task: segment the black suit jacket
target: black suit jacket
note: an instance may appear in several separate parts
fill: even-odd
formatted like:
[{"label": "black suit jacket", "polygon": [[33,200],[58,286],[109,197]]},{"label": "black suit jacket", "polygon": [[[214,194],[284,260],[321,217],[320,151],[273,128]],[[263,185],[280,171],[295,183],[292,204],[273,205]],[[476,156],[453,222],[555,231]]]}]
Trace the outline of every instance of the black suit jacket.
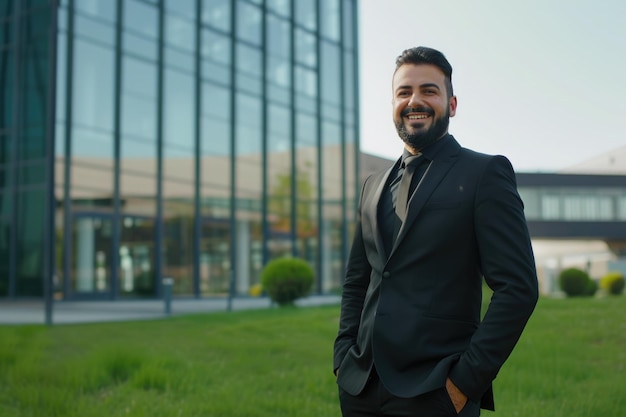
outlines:
[{"label": "black suit jacket", "polygon": [[[449,134],[435,156],[420,186],[409,202],[407,219],[389,253],[385,250],[377,223],[378,205],[392,168],[369,176],[363,185],[352,247],[349,256],[343,289],[339,330],[334,347],[334,369],[338,371],[337,383],[348,393],[356,395],[363,390],[374,364],[382,382],[389,391],[398,397],[411,397],[443,387],[447,376],[472,400],[479,402],[483,408],[494,409],[491,384],[517,342],[539,298],[535,264],[521,199],[518,194],[513,170],[506,157],[481,154],[461,147]],[[494,292],[488,309],[481,323],[482,277]]]}]

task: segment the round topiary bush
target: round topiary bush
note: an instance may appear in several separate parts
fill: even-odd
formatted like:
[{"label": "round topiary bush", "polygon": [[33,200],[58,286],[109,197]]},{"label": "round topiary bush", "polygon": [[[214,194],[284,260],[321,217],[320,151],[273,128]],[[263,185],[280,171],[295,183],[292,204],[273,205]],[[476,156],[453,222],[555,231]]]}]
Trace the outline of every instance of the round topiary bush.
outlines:
[{"label": "round topiary bush", "polygon": [[[591,287],[590,283],[591,279],[587,273],[577,268],[569,268],[562,271],[559,276],[559,284],[561,289],[565,292],[567,296],[588,296],[593,294],[589,294]],[[594,287],[594,292],[595,294],[595,285]]]},{"label": "round topiary bush", "polygon": [[610,272],[602,278],[600,282],[600,287],[604,290],[609,294],[614,295],[618,295],[622,293],[624,289],[625,285],[625,279],[624,275],[620,272]]},{"label": "round topiary bush", "polygon": [[595,280],[591,279],[589,279],[586,290],[584,295],[589,296],[594,296],[596,293],[598,289],[598,284]]},{"label": "round topiary bush", "polygon": [[296,258],[281,258],[270,261],[261,272],[261,282],[263,287],[271,299],[280,306],[292,305],[295,300],[308,294],[313,284],[314,278],[314,273],[313,269],[306,261]]}]

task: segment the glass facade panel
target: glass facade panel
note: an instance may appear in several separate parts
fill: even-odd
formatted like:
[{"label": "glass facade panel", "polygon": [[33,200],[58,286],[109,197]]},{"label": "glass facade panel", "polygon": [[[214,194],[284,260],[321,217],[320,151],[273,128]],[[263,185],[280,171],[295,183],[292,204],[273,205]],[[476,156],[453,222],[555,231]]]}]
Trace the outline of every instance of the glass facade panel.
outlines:
[{"label": "glass facade panel", "polygon": [[257,48],[252,48],[238,42],[236,49],[237,76],[236,81],[237,90],[245,91],[257,95],[261,95],[262,91],[262,81],[261,77],[262,67],[262,58],[260,50]]},{"label": "glass facade panel", "polygon": [[246,2],[242,0],[237,0],[237,6],[236,25],[237,29],[236,34],[238,39],[248,42],[253,45],[261,46],[262,36],[262,15],[259,7]]},{"label": "glass facade panel", "polygon": [[175,147],[183,149],[192,150],[194,146],[194,111],[193,107],[194,87],[194,81],[191,76],[172,70],[166,70],[165,84],[164,115],[164,128],[165,132],[164,141],[168,146]]},{"label": "glass facade panel", "polygon": [[98,0],[79,0],[74,2],[74,6],[78,14],[83,14],[111,23],[115,21],[116,7],[116,3],[112,1],[105,2]]},{"label": "glass facade panel", "polygon": [[[353,110],[358,108],[357,98],[358,99],[356,86],[357,80],[355,76],[355,58],[353,53],[345,53],[343,62],[344,70],[344,75],[342,84],[344,91],[344,106],[348,109]],[[356,111],[345,112],[346,122],[352,125],[355,125]]]},{"label": "glass facade panel", "polygon": [[291,181],[292,175],[291,154],[290,150],[291,144],[291,125],[288,121],[292,118],[290,108],[269,103],[268,108],[268,146],[269,150],[268,157],[268,225],[270,230],[267,243],[270,259],[293,254],[294,249],[292,242],[292,225],[291,220],[292,216]]},{"label": "glass facade panel", "polygon": [[114,27],[109,23],[102,22],[90,17],[88,17],[77,15],[75,19],[75,30],[76,36],[88,41],[108,47],[113,47],[115,36]]},{"label": "glass facade panel", "polygon": [[[2,94],[0,113],[0,134],[4,133],[7,129],[11,129],[14,124],[14,118],[12,102],[14,96],[9,92],[13,92],[13,87],[15,84],[15,63],[12,49],[0,49],[0,57],[5,64],[4,64],[0,70],[0,88],[7,94]],[[0,143],[0,163],[6,158],[6,153],[3,153],[7,147],[5,142],[4,144]]]},{"label": "glass facade panel", "polygon": [[166,28],[166,34],[165,41],[167,45],[180,49],[189,53],[192,53],[195,49],[195,27],[190,21],[171,14],[167,14],[165,26]]},{"label": "glass facade panel", "polygon": [[343,9],[342,24],[343,34],[342,41],[344,46],[348,49],[353,49],[356,43],[354,38],[355,24],[355,6],[353,0],[342,0],[341,4]]},{"label": "glass facade panel", "polygon": [[228,295],[231,270],[231,253],[230,216],[231,166],[230,151],[232,141],[230,105],[231,101],[230,89],[204,82],[202,95],[201,148],[201,176],[200,180],[201,208],[200,256],[199,265],[200,293],[204,295]]},{"label": "glass facade panel", "polygon": [[[9,223],[9,219],[2,216],[0,216],[0,297],[5,297],[9,295],[9,278],[10,274],[9,268],[11,255],[10,242],[10,237],[11,227]],[[0,192],[0,202],[4,201],[7,198],[3,198],[2,192]]]},{"label": "glass facade panel", "polygon": [[111,263],[113,246],[111,241],[112,233],[112,223],[110,218],[102,216],[80,215],[74,218],[72,223],[71,277],[71,283],[70,292],[77,295],[108,294],[111,290]]},{"label": "glass facade panel", "polygon": [[266,7],[271,11],[277,14],[285,17],[289,17],[291,13],[291,2],[288,0],[266,0]]},{"label": "glass facade panel", "polygon": [[250,286],[258,283],[262,262],[261,208],[262,184],[263,175],[262,170],[262,102],[259,98],[245,94],[237,93],[235,97],[235,119],[236,171],[235,183],[237,202],[235,217],[236,225],[235,235],[238,241],[234,249],[237,263],[234,268],[236,275],[236,293],[246,293]]},{"label": "glass facade panel", "polygon": [[[196,6],[196,0],[166,0],[165,3],[165,7],[168,13],[171,12],[184,17],[188,20],[192,20],[195,18]],[[188,22],[186,25],[192,27]]]},{"label": "glass facade panel", "polygon": [[113,81],[114,54],[111,49],[76,39],[74,49],[74,65],[80,68],[80,71],[74,71],[73,106],[73,122],[77,125],[100,129],[111,132],[113,124],[113,94],[114,90]]},{"label": "glass facade panel", "polygon": [[[356,65],[345,63],[354,53],[343,45],[354,45],[352,17],[341,16],[339,0],[123,0],[117,1],[79,0],[59,2],[56,68],[56,121],[49,123],[46,95],[52,61],[48,57],[50,8],[27,8],[27,15],[2,20],[2,52],[0,118],[0,297],[41,296],[44,273],[51,270],[43,254],[52,254],[58,278],[57,296],[64,299],[106,299],[162,296],[161,278],[172,276],[176,295],[199,296],[228,295],[233,282],[236,294],[245,296],[258,279],[264,263],[278,256],[297,255],[309,261],[319,273],[315,288],[324,291],[337,289],[348,239],[345,219],[353,218],[352,192],[357,147],[339,151],[346,142],[356,143],[356,101],[341,101],[341,79],[356,79]],[[12,37],[16,22],[29,26],[30,38]],[[56,142],[48,154],[46,126],[55,125]],[[44,212],[54,191],[56,200],[54,217]],[[48,165],[56,156],[54,184],[49,183]],[[47,218],[55,218],[55,236],[49,236]]]},{"label": "glass facade panel", "polygon": [[154,219],[135,216],[126,216],[122,218],[121,226],[119,252],[118,276],[120,281],[120,295],[131,297],[154,297],[156,293],[156,282],[154,273],[155,263],[154,234]]},{"label": "glass facade panel", "polygon": [[321,64],[321,71],[320,75],[321,87],[322,101],[333,105],[338,108],[340,104],[341,94],[341,61],[340,48],[336,45],[323,41],[321,45],[321,49],[322,57],[320,58]]},{"label": "glass facade panel", "polygon": [[131,54],[152,61],[156,61],[157,57],[157,45],[154,40],[148,39],[142,36],[138,36],[129,32],[124,32],[123,49],[126,53]]},{"label": "glass facade panel", "polygon": [[288,21],[271,15],[267,16],[267,54],[273,56],[286,58],[290,57],[291,42],[290,29],[290,25]]},{"label": "glass facade panel", "polygon": [[202,22],[207,25],[225,32],[229,32],[231,23],[231,0],[202,0]]},{"label": "glass facade panel", "polygon": [[321,26],[320,31],[321,35],[334,41],[339,41],[340,37],[340,13],[341,13],[339,0],[320,0],[320,18]]},{"label": "glass facade panel", "polygon": [[46,193],[42,190],[26,190],[17,192],[17,211],[20,215],[18,222],[15,226],[19,241],[16,250],[16,294],[23,296],[43,296],[43,285],[42,272],[44,268],[44,249],[43,245],[44,237],[44,212]]},{"label": "glass facade panel", "polygon": [[225,85],[230,84],[231,76],[231,41],[229,37],[210,30],[204,30],[202,33],[202,48],[201,52],[202,60],[202,78],[215,81]]},{"label": "glass facade panel", "polygon": [[309,30],[314,31],[316,30],[317,13],[316,0],[298,0],[294,2],[295,12],[295,20],[297,24]]},{"label": "glass facade panel", "polygon": [[[259,166],[262,147],[262,135],[261,102],[260,98],[244,94],[237,93],[235,106],[236,110],[236,147],[238,155],[251,155],[255,156],[256,160],[253,164]],[[252,189],[259,189],[256,186]]]},{"label": "glass facade panel", "polygon": [[[325,203],[322,207],[322,220],[319,224],[322,228],[320,251],[322,249],[322,258],[325,260],[322,265],[322,280],[321,285],[323,291],[336,291],[340,289],[343,269],[342,240],[342,216],[344,211],[342,202],[344,190],[343,185],[343,173],[344,161],[342,157],[341,142],[342,134],[341,125],[326,120],[322,125],[322,148],[324,152],[322,156],[322,177],[323,192]],[[338,184],[334,187],[327,187],[326,184]]]},{"label": "glass facade panel", "polygon": [[192,76],[172,70],[166,70],[165,77],[163,127],[164,125],[163,172],[164,248],[164,275],[174,279],[174,294],[193,294],[193,251],[194,187],[195,180],[194,161],[195,138],[194,81]]},{"label": "glass facade panel", "polygon": [[295,59],[297,63],[314,68],[317,64],[316,45],[316,40],[314,35],[305,31],[300,29],[295,29]]},{"label": "glass facade panel", "polygon": [[[158,9],[154,6],[140,0],[126,0],[124,3],[124,19],[123,26],[129,33],[132,32],[136,34],[142,35],[142,37],[150,39],[156,39],[158,36],[158,28],[157,24],[158,20]],[[114,2],[106,2],[111,4]]]},{"label": "glass facade panel", "polygon": [[51,19],[53,15],[51,5],[47,3],[32,8],[13,2],[3,2],[0,13],[0,77],[0,261],[3,265],[0,269],[0,296],[19,297],[40,297],[43,293],[43,277],[51,271],[52,264],[46,255],[51,253],[50,245],[46,241],[51,223],[45,214],[53,191],[46,168],[48,162],[53,156],[47,142],[51,137],[45,129],[49,122],[48,103],[51,79],[49,45]]}]

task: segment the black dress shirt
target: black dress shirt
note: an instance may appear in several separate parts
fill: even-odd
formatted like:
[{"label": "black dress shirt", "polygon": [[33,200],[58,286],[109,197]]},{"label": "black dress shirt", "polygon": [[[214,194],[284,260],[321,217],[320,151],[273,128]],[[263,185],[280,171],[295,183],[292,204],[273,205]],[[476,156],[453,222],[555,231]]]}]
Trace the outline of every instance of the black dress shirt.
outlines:
[{"label": "black dress shirt", "polygon": [[[397,191],[404,169],[402,168],[404,160],[412,155],[405,149],[400,160],[395,166],[390,174],[381,199],[378,212],[378,221],[387,255],[390,253],[402,222],[398,217],[395,211],[395,202],[396,198],[393,194]],[[449,135],[445,135],[441,139],[421,150],[423,161],[416,168],[411,181],[410,196],[415,190],[415,188],[420,181],[428,166],[444,143],[447,139]]]}]

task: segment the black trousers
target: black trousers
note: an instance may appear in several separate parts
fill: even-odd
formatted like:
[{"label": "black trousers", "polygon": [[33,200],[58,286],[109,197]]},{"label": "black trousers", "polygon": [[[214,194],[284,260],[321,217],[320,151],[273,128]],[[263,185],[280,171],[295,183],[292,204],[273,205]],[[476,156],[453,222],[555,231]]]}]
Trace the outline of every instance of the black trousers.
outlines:
[{"label": "black trousers", "polygon": [[397,397],[390,393],[386,389],[374,371],[364,390],[357,396],[352,396],[339,387],[339,396],[341,409],[343,417],[473,417],[478,417],[480,413],[480,406],[470,400],[458,415],[445,387],[413,398],[403,398]]}]

